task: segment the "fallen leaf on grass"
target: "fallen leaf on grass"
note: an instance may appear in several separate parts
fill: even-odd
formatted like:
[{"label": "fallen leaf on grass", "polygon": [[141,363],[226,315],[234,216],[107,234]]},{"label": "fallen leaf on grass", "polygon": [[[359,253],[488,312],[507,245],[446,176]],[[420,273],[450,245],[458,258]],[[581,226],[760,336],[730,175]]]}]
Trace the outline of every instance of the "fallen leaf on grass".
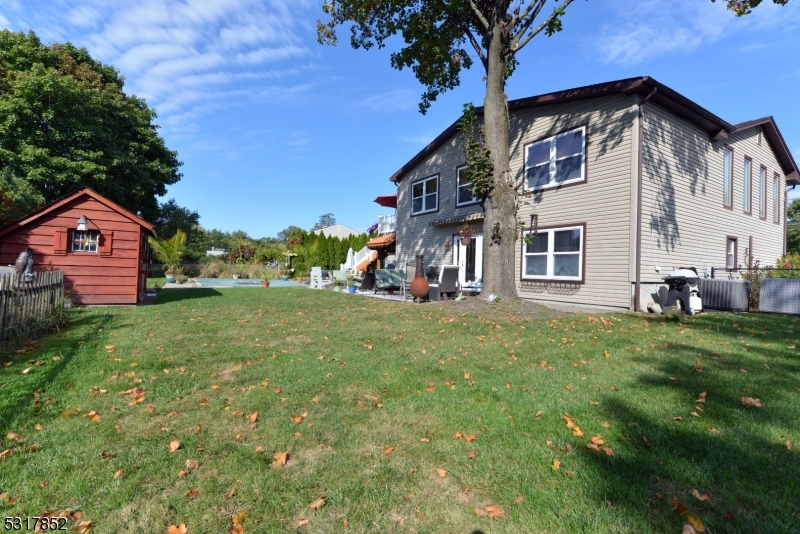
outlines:
[{"label": "fallen leaf on grass", "polygon": [[790,440],[786,440],[785,442],[785,446],[787,450],[791,450],[792,445]]},{"label": "fallen leaf on grass", "polygon": [[448,471],[444,469],[440,468],[435,468],[435,470],[440,478],[446,478]]},{"label": "fallen leaf on grass", "polygon": [[741,403],[747,408],[761,408],[761,403],[760,399],[749,397],[741,397]]},{"label": "fallen leaf on grass", "polygon": [[181,445],[181,444],[178,440],[174,440],[170,442],[169,447],[170,452],[174,453],[175,452],[180,449]]},{"label": "fallen leaf on grass", "polygon": [[690,514],[685,515],[685,519],[690,526],[697,532],[701,533],[706,531],[703,521],[698,517],[694,516]]},{"label": "fallen leaf on grass", "polygon": [[234,497],[237,493],[237,488],[232,488],[225,496],[226,499],[230,499]]},{"label": "fallen leaf on grass", "polygon": [[707,494],[701,494],[697,489],[693,489],[691,493],[695,498],[703,502],[707,502],[707,503],[711,504],[711,500]]},{"label": "fallen leaf on grass", "polygon": [[228,534],[243,534],[244,530],[242,525],[240,524],[236,524],[234,525],[228,529]]},{"label": "fallen leaf on grass", "polygon": [[319,510],[325,503],[325,501],[323,497],[321,497],[316,499],[309,504],[309,508],[313,510]]},{"label": "fallen leaf on grass", "polygon": [[466,442],[470,443],[476,440],[477,438],[477,434],[473,434],[469,435],[465,435],[464,438]]},{"label": "fallen leaf on grass", "polygon": [[281,466],[285,465],[288,458],[288,453],[286,452],[276,452],[273,456],[275,460],[272,464],[276,466]]},{"label": "fallen leaf on grass", "polygon": [[296,528],[299,528],[304,526],[310,523],[310,522],[308,519],[302,518],[296,522]]},{"label": "fallen leaf on grass", "polygon": [[514,501],[514,504],[520,504],[524,502],[524,498],[523,495],[520,494],[519,493]]},{"label": "fallen leaf on grass", "polygon": [[195,488],[191,488],[185,495],[185,498],[189,499],[193,499],[199,495],[199,491]]},{"label": "fallen leaf on grass", "polygon": [[607,421],[605,421],[601,423],[601,427],[602,426],[605,428],[609,428],[611,427],[611,423]]},{"label": "fallen leaf on grass", "polygon": [[434,383],[429,383],[426,388],[428,392],[434,392],[436,388]]},{"label": "fallen leaf on grass", "polygon": [[251,423],[256,423],[256,422],[258,418],[258,412],[254,412],[248,416]]},{"label": "fallen leaf on grass", "polygon": [[705,403],[706,401],[706,397],[707,393],[708,392],[704,391],[699,394],[697,400],[696,398],[696,402],[701,403]]},{"label": "fallen leaf on grass", "polygon": [[388,446],[386,447],[385,447],[382,454],[385,456],[386,456],[392,453],[394,449],[394,447],[392,446]]},{"label": "fallen leaf on grass", "polygon": [[542,410],[539,410],[535,415],[534,419],[538,421],[543,412]]},{"label": "fallen leaf on grass", "polygon": [[551,467],[553,471],[557,471],[560,469],[560,465],[561,465],[560,461],[556,458],[553,462]]},{"label": "fallen leaf on grass", "polygon": [[255,450],[256,453],[263,453],[265,451],[264,447],[260,446],[257,446]]},{"label": "fallen leaf on grass", "polygon": [[302,423],[304,417],[301,415],[296,415],[292,414],[291,417],[291,422],[294,424],[298,424]]},{"label": "fallen leaf on grass", "polygon": [[0,459],[4,459],[10,457],[12,453],[12,449],[9,448],[1,452],[0,453]]},{"label": "fallen leaf on grass", "polygon": [[677,417],[673,417],[672,420],[677,422],[682,421],[682,417],[680,416],[675,416]]},{"label": "fallen leaf on grass", "polygon": [[472,450],[467,453],[468,460],[469,459],[474,460],[476,457],[476,452],[473,450]]},{"label": "fallen leaf on grass", "polygon": [[84,417],[89,418],[91,421],[96,422],[101,422],[101,418],[98,413],[94,410],[92,410],[87,413]]},{"label": "fallen leaf on grass", "polygon": [[177,526],[173,525],[169,527],[168,528],[167,534],[187,534],[188,530],[188,529],[185,524],[180,524],[180,526]]},{"label": "fallen leaf on grass", "polygon": [[676,499],[678,498],[673,498],[673,499],[672,507],[675,512],[682,516],[686,514],[688,510],[686,506],[681,502]]},{"label": "fallen leaf on grass", "polygon": [[602,445],[604,444],[604,440],[602,438],[600,434],[596,434],[591,438],[591,442],[596,445]]},{"label": "fallen leaf on grass", "polygon": [[93,523],[92,521],[81,521],[71,529],[74,532],[80,533],[84,533],[88,532]]},{"label": "fallen leaf on grass", "polygon": [[505,512],[502,508],[495,504],[485,506],[485,511],[491,519],[497,519],[504,516]]}]

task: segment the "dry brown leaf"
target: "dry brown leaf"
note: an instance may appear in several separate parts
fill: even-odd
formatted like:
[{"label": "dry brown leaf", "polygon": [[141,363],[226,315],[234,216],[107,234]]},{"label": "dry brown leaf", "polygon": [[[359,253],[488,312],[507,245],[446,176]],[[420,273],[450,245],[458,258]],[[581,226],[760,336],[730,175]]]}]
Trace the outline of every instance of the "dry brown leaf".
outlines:
[{"label": "dry brown leaf", "polygon": [[180,524],[180,526],[177,526],[173,525],[168,528],[167,534],[186,534],[188,533],[188,529],[185,524]]},{"label": "dry brown leaf", "polygon": [[556,458],[553,462],[551,467],[553,471],[557,471],[560,469],[560,465],[561,465],[560,461]]},{"label": "dry brown leaf", "polygon": [[278,466],[282,466],[286,464],[288,457],[288,453],[286,452],[276,452],[273,456],[275,460],[272,465]]},{"label": "dry brown leaf", "polygon": [[309,508],[313,510],[319,510],[325,503],[324,497],[321,497],[314,500],[309,504]]},{"label": "dry brown leaf", "polygon": [[792,446],[790,439],[785,441],[785,446],[787,450],[791,450]]},{"label": "dry brown leaf", "polygon": [[174,440],[170,442],[169,447],[170,452],[174,453],[175,452],[180,449],[181,445],[179,441],[178,440]]},{"label": "dry brown leaf", "polygon": [[468,460],[469,459],[473,460],[476,458],[476,454],[475,450],[472,450],[467,453]]},{"label": "dry brown leaf", "polygon": [[195,470],[199,468],[199,464],[198,460],[190,459],[186,461],[185,465],[188,471],[190,471]]},{"label": "dry brown leaf", "polygon": [[13,432],[8,432],[6,438],[7,436],[7,439],[19,440],[21,439],[21,435],[17,433]]},{"label": "dry brown leaf", "polygon": [[705,403],[706,401],[706,397],[707,393],[708,392],[704,391],[699,394],[697,400],[696,398],[696,402],[701,403]]},{"label": "dry brown leaf", "polygon": [[304,526],[310,523],[310,522],[308,519],[302,518],[298,520],[296,524],[296,528],[299,528]]},{"label": "dry brown leaf", "polygon": [[589,442],[586,444],[586,448],[599,452],[600,449],[598,445],[597,445],[593,443]]},{"label": "dry brown leaf", "polygon": [[686,506],[675,498],[673,498],[672,508],[680,515],[682,516],[686,514],[688,510]]},{"label": "dry brown leaf", "polygon": [[199,495],[199,491],[195,488],[191,488],[185,495],[185,498],[189,499],[193,499]]},{"label": "dry brown leaf", "polygon": [[226,499],[229,499],[233,497],[237,494],[237,488],[232,488],[225,496]]},{"label": "dry brown leaf", "polygon": [[392,446],[386,446],[384,449],[382,454],[385,456],[386,456],[392,453],[394,449],[394,447]]},{"label": "dry brown leaf", "polygon": [[514,504],[520,504],[524,502],[524,498],[523,495],[520,494],[519,493],[514,501]]},{"label": "dry brown leaf", "polygon": [[741,397],[741,403],[747,408],[758,408],[762,407],[760,399],[749,397]]},{"label": "dry brown leaf", "polygon": [[434,383],[428,383],[427,388],[426,388],[428,392],[434,392],[436,388]]},{"label": "dry brown leaf", "polygon": [[504,516],[505,512],[502,508],[495,504],[492,504],[485,507],[486,512],[491,519],[497,519]]},{"label": "dry brown leaf", "polygon": [[251,422],[252,423],[256,423],[256,422],[258,418],[258,412],[255,412],[249,415],[249,419]]},{"label": "dry brown leaf", "polygon": [[611,427],[611,423],[607,421],[605,421],[601,423],[601,427],[602,426],[605,428],[609,428]]},{"label": "dry brown leaf", "polygon": [[534,419],[538,421],[543,412],[542,410],[539,410],[535,415]]},{"label": "dry brown leaf", "polygon": [[705,525],[702,520],[698,517],[694,516],[690,514],[685,515],[685,519],[689,525],[694,528],[695,531],[701,533],[706,531]]},{"label": "dry brown leaf", "polygon": [[256,453],[263,453],[265,451],[264,447],[260,446],[257,446],[255,450]]},{"label": "dry brown leaf", "polygon": [[300,415],[295,416],[293,413],[291,416],[291,422],[294,424],[298,424],[302,423],[303,419],[303,417],[304,416]]},{"label": "dry brown leaf", "polygon": [[671,420],[678,422],[682,421],[682,417],[680,416],[676,416],[671,418],[673,419]]},{"label": "dry brown leaf", "polygon": [[477,438],[477,434],[473,434],[469,435],[465,435],[464,438],[466,442],[470,443],[476,440]]},{"label": "dry brown leaf", "polygon": [[683,526],[681,534],[696,534],[696,530],[690,525],[686,522]]},{"label": "dry brown leaf", "polygon": [[583,431],[577,426],[575,426],[573,430],[573,436],[576,437],[583,437]]},{"label": "dry brown leaf", "polygon": [[87,533],[93,524],[93,522],[91,521],[81,521],[73,527],[71,531],[78,533]]},{"label": "dry brown leaf", "polygon": [[10,457],[12,453],[12,449],[9,448],[1,452],[0,453],[0,459],[4,459]]},{"label": "dry brown leaf", "polygon": [[614,454],[613,450],[612,448],[608,446],[604,446],[603,449],[603,450],[607,456],[613,456]]},{"label": "dry brown leaf", "polygon": [[442,468],[435,468],[435,470],[440,478],[446,478],[448,471]]},{"label": "dry brown leaf", "polygon": [[228,529],[228,534],[243,534],[244,530],[242,525],[240,524],[235,524]]},{"label": "dry brown leaf", "polygon": [[602,445],[604,444],[604,440],[602,438],[600,434],[596,434],[591,438],[591,442],[596,445]]},{"label": "dry brown leaf", "polygon": [[124,474],[125,470],[123,469],[119,469],[119,470],[115,472],[114,479],[118,479],[122,477]]},{"label": "dry brown leaf", "polygon": [[701,494],[697,489],[693,489],[691,493],[695,498],[703,502],[707,502],[707,503],[711,504],[711,500],[707,494]]},{"label": "dry brown leaf", "polygon": [[246,511],[242,510],[237,513],[232,517],[232,521],[235,525],[243,523],[247,516],[248,515]]}]

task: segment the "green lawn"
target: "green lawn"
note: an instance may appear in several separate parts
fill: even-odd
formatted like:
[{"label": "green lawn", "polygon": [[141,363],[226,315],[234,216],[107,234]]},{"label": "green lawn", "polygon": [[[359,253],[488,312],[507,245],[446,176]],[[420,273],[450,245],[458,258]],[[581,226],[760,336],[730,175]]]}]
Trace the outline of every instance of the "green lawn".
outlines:
[{"label": "green lawn", "polygon": [[147,288],[163,287],[166,282],[166,277],[148,277],[147,282]]},{"label": "green lawn", "polygon": [[[571,315],[535,320],[521,319],[513,306],[502,303],[481,316],[431,305],[412,305],[302,289],[187,289],[161,291],[155,305],[135,308],[96,308],[71,311],[73,325],[0,363],[0,497],[6,516],[38,516],[46,511],[79,510],[97,533],[165,533],[170,525],[187,524],[190,534],[229,532],[235,515],[245,532],[395,532],[678,533],[690,515],[701,519],[708,532],[800,532],[800,427],[800,364],[795,317],[707,314],[678,321],[632,315]],[[745,408],[741,397],[759,398],[762,408]],[[582,438],[566,425],[565,413],[581,428]],[[286,452],[286,464],[280,466],[273,456]],[[596,434],[597,451],[585,447]]]}]

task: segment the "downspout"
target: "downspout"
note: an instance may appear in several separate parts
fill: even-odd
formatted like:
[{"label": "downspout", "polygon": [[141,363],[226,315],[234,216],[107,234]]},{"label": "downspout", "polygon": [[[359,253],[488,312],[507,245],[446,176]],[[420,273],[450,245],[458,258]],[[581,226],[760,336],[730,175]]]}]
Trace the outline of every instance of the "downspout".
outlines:
[{"label": "downspout", "polygon": [[643,106],[657,91],[659,87],[654,87],[652,92],[639,102],[638,107],[638,148],[637,181],[637,222],[636,245],[636,253],[634,311],[638,312],[642,311],[640,306],[641,284],[641,259],[642,253],[641,249],[642,243],[642,212],[643,194],[642,190],[643,174]]}]

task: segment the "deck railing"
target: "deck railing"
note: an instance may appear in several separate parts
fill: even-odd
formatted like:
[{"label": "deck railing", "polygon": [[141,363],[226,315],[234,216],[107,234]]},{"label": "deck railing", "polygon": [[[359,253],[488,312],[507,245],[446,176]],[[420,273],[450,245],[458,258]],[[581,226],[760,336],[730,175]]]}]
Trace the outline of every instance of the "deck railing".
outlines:
[{"label": "deck railing", "polygon": [[63,271],[46,271],[36,273],[36,280],[27,283],[14,272],[0,276],[0,352],[12,350],[27,340],[35,339],[45,333],[51,326],[48,320],[53,316],[58,306],[62,305],[64,294],[64,280]]},{"label": "deck railing", "polygon": [[378,227],[378,234],[382,235],[396,232],[396,214],[386,216],[379,216]]}]

